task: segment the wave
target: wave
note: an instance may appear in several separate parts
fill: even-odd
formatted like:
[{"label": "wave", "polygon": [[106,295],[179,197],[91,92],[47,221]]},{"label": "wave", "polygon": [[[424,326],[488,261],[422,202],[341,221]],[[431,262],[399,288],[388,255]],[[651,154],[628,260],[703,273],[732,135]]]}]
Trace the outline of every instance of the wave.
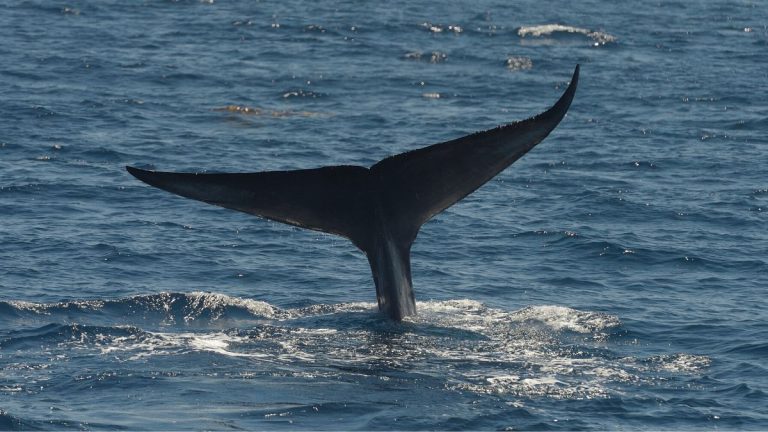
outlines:
[{"label": "wave", "polygon": [[746,343],[738,345],[728,350],[728,353],[742,354],[758,356],[768,356],[768,343],[762,342],[755,343]]},{"label": "wave", "polygon": [[128,322],[156,323],[161,325],[190,324],[197,322],[210,323],[227,319],[244,319],[279,318],[279,309],[260,301],[235,297],[215,293],[194,292],[190,293],[163,293],[148,295],[141,295],[118,299],[75,300],[55,303],[36,303],[24,301],[10,301],[0,302],[0,312],[16,316],[61,318],[68,317],[77,320],[92,318],[100,322],[114,320]]},{"label": "wave", "polygon": [[558,24],[543,24],[545,25],[526,26],[520,27],[517,33],[522,38],[529,36],[533,37],[552,36],[560,34],[576,34],[583,35],[591,39],[594,46],[604,45],[617,42],[617,38],[610,34],[600,31],[594,31],[589,29],[577,27]]},{"label": "wave", "polygon": [[85,422],[75,422],[65,419],[49,419],[41,420],[25,418],[12,415],[0,408],[0,431],[17,430],[92,430],[125,430],[126,428],[116,424]]},{"label": "wave", "polygon": [[[200,324],[209,325],[219,321],[254,320],[293,320],[324,315],[360,314],[367,318],[377,318],[376,303],[358,302],[334,304],[319,304],[301,308],[283,309],[265,302],[209,292],[165,293],[134,296],[116,299],[75,300],[53,303],[37,303],[25,301],[0,301],[0,313],[7,317],[35,317],[49,319],[67,318],[80,322],[92,318],[94,322],[134,322],[155,323],[163,326]],[[481,303],[471,300],[450,300],[446,301],[421,301],[416,304],[420,313],[405,322],[424,324],[437,322],[452,325],[470,325],[478,317],[490,322],[502,319],[520,323],[537,323],[555,331],[565,330],[580,333],[590,333],[608,330],[622,325],[617,317],[596,312],[584,312],[561,306],[531,306],[512,312],[489,308]]]}]

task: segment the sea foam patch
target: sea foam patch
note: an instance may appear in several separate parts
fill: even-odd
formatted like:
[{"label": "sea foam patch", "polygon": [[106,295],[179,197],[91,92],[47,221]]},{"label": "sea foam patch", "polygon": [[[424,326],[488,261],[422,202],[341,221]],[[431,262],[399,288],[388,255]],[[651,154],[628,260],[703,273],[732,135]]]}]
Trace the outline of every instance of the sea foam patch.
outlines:
[{"label": "sea foam patch", "polygon": [[591,39],[594,46],[598,46],[616,42],[617,40],[616,36],[600,31],[594,31],[589,29],[559,24],[545,24],[543,25],[525,26],[518,28],[518,35],[521,37],[545,37],[560,34],[572,34],[583,35]]},{"label": "sea foam patch", "polygon": [[[538,305],[510,311],[496,308],[468,299],[417,302],[418,315],[398,324],[379,315],[373,302],[322,304],[287,310],[265,302],[213,293],[165,293],[111,300],[74,301],[54,304],[12,303],[15,310],[45,321],[63,317],[85,321],[94,316],[100,321],[114,321],[116,325],[52,324],[16,332],[0,342],[0,347],[24,351],[40,350],[47,356],[65,359],[75,354],[100,356],[119,363],[165,362],[174,358],[214,357],[216,363],[246,361],[252,371],[304,370],[303,378],[342,379],[371,375],[374,379],[394,379],[407,371],[452,391],[510,395],[519,398],[580,399],[610,397],[627,385],[667,382],[673,377],[699,373],[709,367],[709,357],[679,352],[645,359],[620,354],[621,347],[610,342],[622,334],[620,317],[601,312],[580,310],[560,305]],[[119,324],[127,310],[144,320],[132,325]]]}]

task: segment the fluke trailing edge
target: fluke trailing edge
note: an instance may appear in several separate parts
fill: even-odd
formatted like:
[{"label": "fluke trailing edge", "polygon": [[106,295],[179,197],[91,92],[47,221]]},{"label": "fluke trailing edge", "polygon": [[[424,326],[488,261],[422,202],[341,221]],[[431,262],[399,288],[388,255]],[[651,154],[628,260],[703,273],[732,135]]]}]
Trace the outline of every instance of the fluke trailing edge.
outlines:
[{"label": "fluke trailing edge", "polygon": [[179,195],[296,226],[339,235],[350,239],[368,258],[376,287],[379,309],[396,321],[416,313],[410,266],[410,250],[421,226],[432,217],[471,193],[525,154],[541,141],[557,126],[568,110],[576,90],[579,74],[577,65],[568,88],[552,108],[532,118],[386,158],[369,168],[357,166],[331,166],[307,170],[212,174],[157,172],[125,167],[133,176],[148,184]]}]

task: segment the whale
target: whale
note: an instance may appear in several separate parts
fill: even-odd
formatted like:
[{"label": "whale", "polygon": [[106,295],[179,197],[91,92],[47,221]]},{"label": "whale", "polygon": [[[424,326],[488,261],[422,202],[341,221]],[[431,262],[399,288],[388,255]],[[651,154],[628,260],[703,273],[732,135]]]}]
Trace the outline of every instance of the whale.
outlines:
[{"label": "whale", "polygon": [[390,156],[369,167],[341,165],[307,169],[242,173],[210,173],[149,171],[127,165],[127,171],[142,182],[178,195],[290,225],[346,237],[367,257],[373,277],[379,310],[393,320],[400,321],[417,313],[411,273],[410,251],[421,227],[434,216],[456,203],[480,187],[531,150],[551,133],[565,116],[575,95],[579,77],[579,65],[576,66],[568,86],[556,103],[546,111],[525,120],[510,123],[448,141]]}]

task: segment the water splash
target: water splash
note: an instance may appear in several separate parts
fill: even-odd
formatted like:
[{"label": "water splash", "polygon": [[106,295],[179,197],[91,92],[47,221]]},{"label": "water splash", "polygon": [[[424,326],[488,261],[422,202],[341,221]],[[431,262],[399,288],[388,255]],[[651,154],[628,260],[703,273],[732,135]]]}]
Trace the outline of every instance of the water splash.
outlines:
[{"label": "water splash", "polygon": [[[375,303],[345,303],[284,309],[259,301],[212,293],[166,293],[113,300],[88,300],[49,304],[10,302],[5,304],[21,315],[44,320],[67,318],[81,322],[104,320],[119,323],[127,310],[133,310],[136,325],[52,324],[13,333],[0,342],[0,348],[33,351],[43,349],[48,356],[60,353],[106,357],[121,363],[156,361],[151,359],[212,355],[223,361],[247,360],[267,371],[279,371],[290,365],[292,371],[342,380],[350,374],[394,376],[404,373],[429,376],[449,391],[504,395],[522,398],[586,399],[611,397],[623,385],[656,382],[668,374],[695,374],[709,366],[708,357],[681,353],[642,359],[620,355],[612,350],[609,342],[621,332],[622,324],[618,317],[595,311],[583,311],[559,305],[531,306],[508,312],[468,299],[417,302],[420,314],[402,323],[393,323],[377,313]],[[160,324],[165,329],[150,329]]]}]

